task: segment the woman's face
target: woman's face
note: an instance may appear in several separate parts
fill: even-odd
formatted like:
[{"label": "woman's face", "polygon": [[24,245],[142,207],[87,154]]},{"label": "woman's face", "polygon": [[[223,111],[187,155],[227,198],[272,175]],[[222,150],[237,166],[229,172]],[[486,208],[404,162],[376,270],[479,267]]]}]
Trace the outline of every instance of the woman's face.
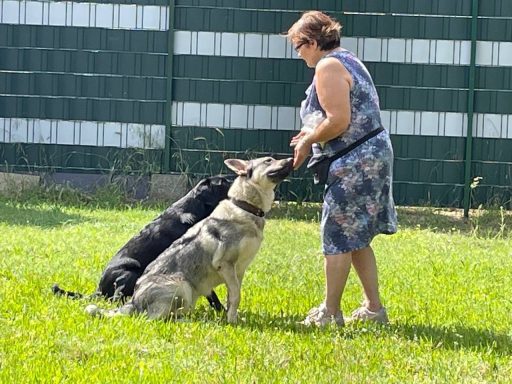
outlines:
[{"label": "woman's face", "polygon": [[308,67],[312,68],[316,67],[318,61],[322,58],[323,54],[320,50],[316,41],[311,42],[300,42],[294,44],[294,48],[298,56],[303,59]]}]

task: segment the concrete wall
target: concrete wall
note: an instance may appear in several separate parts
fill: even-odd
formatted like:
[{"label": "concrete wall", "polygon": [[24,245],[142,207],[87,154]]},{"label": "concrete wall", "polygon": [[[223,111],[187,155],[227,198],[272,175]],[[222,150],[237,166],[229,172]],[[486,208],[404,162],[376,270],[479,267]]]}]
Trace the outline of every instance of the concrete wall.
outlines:
[{"label": "concrete wall", "polygon": [[114,176],[102,174],[70,173],[35,174],[27,174],[0,172],[0,194],[10,196],[22,194],[34,189],[46,186],[57,185],[64,186],[87,193],[93,193],[99,188],[105,187],[112,183],[120,187],[129,198],[140,200],[162,201],[170,204],[185,195],[190,189],[190,182],[187,176],[182,174],[154,174],[150,176],[130,176],[124,175]]}]

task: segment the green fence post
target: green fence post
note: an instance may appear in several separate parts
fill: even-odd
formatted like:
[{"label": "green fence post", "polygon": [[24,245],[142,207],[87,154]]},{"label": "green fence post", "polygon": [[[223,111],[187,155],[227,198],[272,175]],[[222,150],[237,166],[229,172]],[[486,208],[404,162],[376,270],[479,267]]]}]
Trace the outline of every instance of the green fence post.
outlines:
[{"label": "green fence post", "polygon": [[172,135],[171,131],[172,121],[172,102],[173,94],[172,90],[173,68],[173,58],[174,36],[174,23],[175,7],[174,0],[169,0],[169,11],[168,32],[167,39],[168,37],[167,52],[168,54],[166,64],[167,79],[166,84],[166,103],[165,140],[164,157],[163,172],[169,172],[171,168],[171,153]]},{"label": "green fence post", "polygon": [[468,218],[471,201],[471,177],[472,149],[474,106],[475,83],[476,61],[476,50],[478,11],[478,0],[473,0],[472,3],[471,39],[471,50],[469,74],[468,87],[467,116],[467,132],[465,150],[465,161],[464,184],[464,217]]}]

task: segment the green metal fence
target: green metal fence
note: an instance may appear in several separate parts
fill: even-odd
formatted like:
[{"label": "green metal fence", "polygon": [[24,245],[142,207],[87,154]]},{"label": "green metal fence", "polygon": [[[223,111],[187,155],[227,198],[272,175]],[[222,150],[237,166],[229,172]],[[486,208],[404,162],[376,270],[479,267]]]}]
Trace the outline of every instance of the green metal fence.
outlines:
[{"label": "green metal fence", "polygon": [[[300,126],[297,111],[313,73],[295,56],[292,48],[281,35],[307,9],[321,9],[338,18],[344,24],[342,45],[358,54],[368,67],[379,91],[384,123],[391,133],[396,158],[394,192],[398,205],[428,204],[459,207],[488,202],[511,205],[512,149],[512,2],[499,0],[421,1],[392,0],[376,1],[319,0],[311,2],[284,0],[211,0],[66,2],[3,0],[0,18],[0,161],[18,170],[46,168],[87,172],[109,170],[114,163],[131,172],[185,172],[201,175],[225,171],[221,161],[228,156],[290,155],[289,139]],[[312,185],[308,172],[302,169],[281,191],[289,198],[318,199],[322,191]],[[472,178],[484,177],[477,189],[469,189]]]}]

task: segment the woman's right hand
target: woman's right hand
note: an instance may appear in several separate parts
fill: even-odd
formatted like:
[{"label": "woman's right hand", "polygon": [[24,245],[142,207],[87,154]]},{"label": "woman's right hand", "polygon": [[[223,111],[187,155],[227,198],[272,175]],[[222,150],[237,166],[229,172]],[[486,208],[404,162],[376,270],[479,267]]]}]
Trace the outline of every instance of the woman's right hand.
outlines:
[{"label": "woman's right hand", "polygon": [[292,137],[290,143],[290,147],[295,147],[298,143],[308,132],[304,131],[306,130],[301,130],[298,134]]},{"label": "woman's right hand", "polygon": [[293,167],[296,171],[304,162],[311,151],[312,142],[310,140],[310,135],[304,132],[303,135],[299,134],[292,138],[292,142],[294,142],[294,158]]}]

